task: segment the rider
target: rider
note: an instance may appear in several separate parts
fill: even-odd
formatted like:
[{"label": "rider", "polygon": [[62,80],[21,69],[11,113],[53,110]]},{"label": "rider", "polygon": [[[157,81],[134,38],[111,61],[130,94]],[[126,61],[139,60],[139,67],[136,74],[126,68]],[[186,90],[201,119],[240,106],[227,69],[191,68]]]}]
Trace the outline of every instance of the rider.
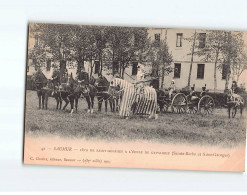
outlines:
[{"label": "rider", "polygon": [[135,81],[136,90],[137,94],[141,94],[142,90],[143,92],[145,77],[145,72],[143,67],[139,65],[138,65],[137,69],[138,67],[138,69]]},{"label": "rider", "polygon": [[232,82],[232,88],[231,86],[232,91],[234,94],[238,94],[240,90],[241,89],[237,86],[237,82],[235,81]]},{"label": "rider", "polygon": [[60,80],[60,71],[56,68],[54,68],[51,81],[52,81],[52,82],[54,86],[54,92],[58,89],[62,88],[59,86],[61,85]]},{"label": "rider", "polygon": [[85,86],[86,90],[88,88],[89,84],[89,74],[86,72],[84,67],[82,68],[81,69],[77,74],[79,75],[77,77],[79,82],[83,82]]},{"label": "rider", "polygon": [[172,80],[169,88],[168,87],[169,93],[169,99],[171,100],[172,99],[172,95],[175,90],[176,90],[175,82],[176,81]]},{"label": "rider", "polygon": [[233,80],[231,88],[228,92],[228,101],[233,101],[234,102],[236,98],[239,98],[239,94],[238,96],[239,90],[239,86],[238,88],[237,83],[238,82],[234,81]]},{"label": "rider", "polygon": [[98,73],[98,78],[100,82],[102,89],[100,90],[105,91],[107,91],[108,87],[108,81],[105,76],[102,75],[102,73]]}]

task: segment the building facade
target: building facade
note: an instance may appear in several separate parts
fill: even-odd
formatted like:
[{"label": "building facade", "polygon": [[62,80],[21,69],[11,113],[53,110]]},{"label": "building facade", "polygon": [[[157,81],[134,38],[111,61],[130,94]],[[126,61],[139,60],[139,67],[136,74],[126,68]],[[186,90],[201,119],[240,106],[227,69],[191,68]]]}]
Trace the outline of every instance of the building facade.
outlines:
[{"label": "building facade", "polygon": [[[188,39],[193,37],[195,30],[183,29],[169,29],[153,28],[149,28],[148,33],[151,41],[160,41],[165,40],[169,48],[169,52],[172,54],[173,60],[171,64],[172,72],[164,77],[164,85],[159,87],[168,88],[172,80],[175,80],[176,88],[181,89],[185,88],[188,84],[188,80],[189,76],[191,60],[191,52],[193,41],[189,41]],[[214,62],[204,62],[200,56],[194,55],[193,58],[190,82],[190,86],[194,86],[192,85],[195,84],[195,89],[200,90],[206,84],[209,91],[214,91]],[[125,69],[124,79],[129,82],[133,83],[136,77],[137,71],[138,62],[133,62],[129,67]],[[223,92],[225,88],[225,84],[226,82],[225,77],[222,72],[224,72],[217,68],[216,75],[217,80],[216,89],[217,92]],[[195,43],[197,47],[196,49],[205,47],[207,43],[207,36],[206,31],[200,30],[196,30],[199,38]],[[93,70],[91,70],[91,66],[90,62],[85,62],[84,65],[86,71],[90,73],[91,72],[96,79],[100,70],[99,63],[96,59],[96,61],[92,61],[93,65]],[[118,71],[117,63],[115,66],[114,64],[112,70],[104,70],[103,68],[102,74],[110,81],[113,77],[113,73]],[[66,65],[69,74],[72,73],[74,78],[76,75],[76,62],[71,62]],[[49,68],[45,70],[44,74],[50,76],[49,71],[52,70],[52,65],[56,62],[49,63]],[[29,43],[29,48],[33,48],[31,47],[38,42],[35,37]],[[151,66],[145,66],[146,72],[151,72]],[[28,62],[28,66],[33,63],[32,62]],[[231,77],[228,84],[231,85]],[[160,77],[160,84],[162,83]]]},{"label": "building facade", "polygon": [[[164,83],[165,88],[169,87],[171,80],[175,80],[176,86],[179,89],[185,88],[188,84],[188,80],[189,76],[191,60],[191,54],[193,41],[188,41],[194,38],[193,37],[195,30],[183,29],[159,29],[149,29],[149,34],[152,41],[157,40],[166,40],[168,46],[171,53],[173,57],[173,61],[171,65],[174,71],[168,75],[165,76]],[[213,92],[214,88],[214,62],[204,62],[200,56],[194,55],[193,60],[191,73],[190,84],[191,86],[195,85],[196,90],[200,90],[206,84],[208,89]],[[217,82],[216,87],[216,91],[223,92],[225,88],[225,82],[226,84],[225,76],[223,71],[217,68],[216,73],[216,78]],[[196,45],[195,50],[195,53],[198,48],[203,48],[207,43],[207,36],[206,31],[201,30],[197,30],[196,32],[199,38],[195,42]],[[228,82],[231,83],[231,78]]]}]

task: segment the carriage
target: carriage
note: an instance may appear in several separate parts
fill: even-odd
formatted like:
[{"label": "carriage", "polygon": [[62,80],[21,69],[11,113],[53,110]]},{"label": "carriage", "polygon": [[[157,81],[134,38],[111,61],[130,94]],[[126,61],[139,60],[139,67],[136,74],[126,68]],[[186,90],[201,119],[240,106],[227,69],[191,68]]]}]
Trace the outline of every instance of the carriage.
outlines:
[{"label": "carriage", "polygon": [[215,106],[215,102],[213,98],[208,94],[208,90],[206,90],[206,83],[204,87],[202,87],[202,92],[196,92],[195,89],[195,85],[192,86],[191,89],[190,93],[186,96],[187,102],[187,112],[193,114],[197,113],[208,114],[212,114],[214,110]]},{"label": "carriage", "polygon": [[187,100],[185,94],[179,92],[175,92],[170,98],[168,90],[164,90],[160,89],[158,91],[157,89],[158,99],[157,97],[158,107],[158,111],[161,112],[167,112],[169,108],[171,108],[171,112],[176,113],[185,113],[187,109]]},{"label": "carriage", "polygon": [[196,114],[194,113],[212,114],[214,110],[215,106],[215,102],[213,98],[208,94],[208,90],[206,90],[206,83],[204,87],[202,87],[202,92],[196,92],[195,90],[195,86],[194,84],[192,88],[191,86],[191,91],[186,91],[180,90],[182,91],[177,91],[173,94],[171,98],[169,98],[168,91],[167,89],[163,90],[159,89],[157,90],[158,98],[158,103],[160,112],[167,112],[170,106],[171,112],[176,113],[191,113]]}]

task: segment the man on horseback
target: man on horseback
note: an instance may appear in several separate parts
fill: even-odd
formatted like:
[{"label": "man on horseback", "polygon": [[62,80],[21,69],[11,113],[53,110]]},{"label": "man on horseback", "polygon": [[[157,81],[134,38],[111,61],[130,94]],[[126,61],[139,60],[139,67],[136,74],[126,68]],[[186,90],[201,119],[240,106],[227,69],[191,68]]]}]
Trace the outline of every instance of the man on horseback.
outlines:
[{"label": "man on horseback", "polygon": [[83,83],[84,84],[86,88],[88,88],[90,80],[89,79],[89,74],[86,72],[84,67],[82,68],[81,69],[77,74],[77,78],[79,82],[79,83]]},{"label": "man on horseback", "polygon": [[135,86],[137,95],[141,95],[139,94],[143,93],[145,78],[145,74],[144,67],[143,67],[139,65],[137,68],[138,68],[137,75],[136,74],[135,84],[134,84]]},{"label": "man on horseback", "polygon": [[234,118],[236,114],[238,106],[240,108],[240,112],[242,116],[242,112],[244,105],[244,100],[238,93],[240,92],[240,88],[237,86],[237,82],[233,80],[231,89],[228,90],[227,98],[227,102],[229,118],[230,118],[230,113],[231,109],[233,109],[232,113],[232,117]]},{"label": "man on horseback", "polygon": [[237,98],[241,97],[242,96],[238,95],[239,91],[240,91],[238,85],[237,87],[237,83],[238,82],[234,81],[232,83],[231,89],[229,89],[228,94],[228,102],[235,102]]}]

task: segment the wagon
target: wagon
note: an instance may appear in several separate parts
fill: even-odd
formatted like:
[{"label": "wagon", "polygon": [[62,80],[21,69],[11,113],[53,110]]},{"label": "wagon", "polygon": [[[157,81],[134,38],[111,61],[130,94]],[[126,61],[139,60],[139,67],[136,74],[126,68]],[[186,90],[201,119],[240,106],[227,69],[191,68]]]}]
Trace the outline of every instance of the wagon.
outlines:
[{"label": "wagon", "polygon": [[185,113],[187,109],[187,99],[185,94],[184,93],[176,92],[170,97],[169,98],[169,94],[168,90],[157,89],[157,94],[158,110],[161,112],[168,112],[169,108],[171,109],[171,112],[176,113]]},{"label": "wagon", "polygon": [[215,102],[213,98],[209,95],[207,94],[208,90],[206,90],[206,83],[204,87],[202,87],[202,91],[198,94],[195,90],[195,86],[194,84],[192,88],[191,86],[191,92],[186,96],[187,102],[187,112],[195,114],[196,113],[211,114],[213,113],[215,106]]}]

